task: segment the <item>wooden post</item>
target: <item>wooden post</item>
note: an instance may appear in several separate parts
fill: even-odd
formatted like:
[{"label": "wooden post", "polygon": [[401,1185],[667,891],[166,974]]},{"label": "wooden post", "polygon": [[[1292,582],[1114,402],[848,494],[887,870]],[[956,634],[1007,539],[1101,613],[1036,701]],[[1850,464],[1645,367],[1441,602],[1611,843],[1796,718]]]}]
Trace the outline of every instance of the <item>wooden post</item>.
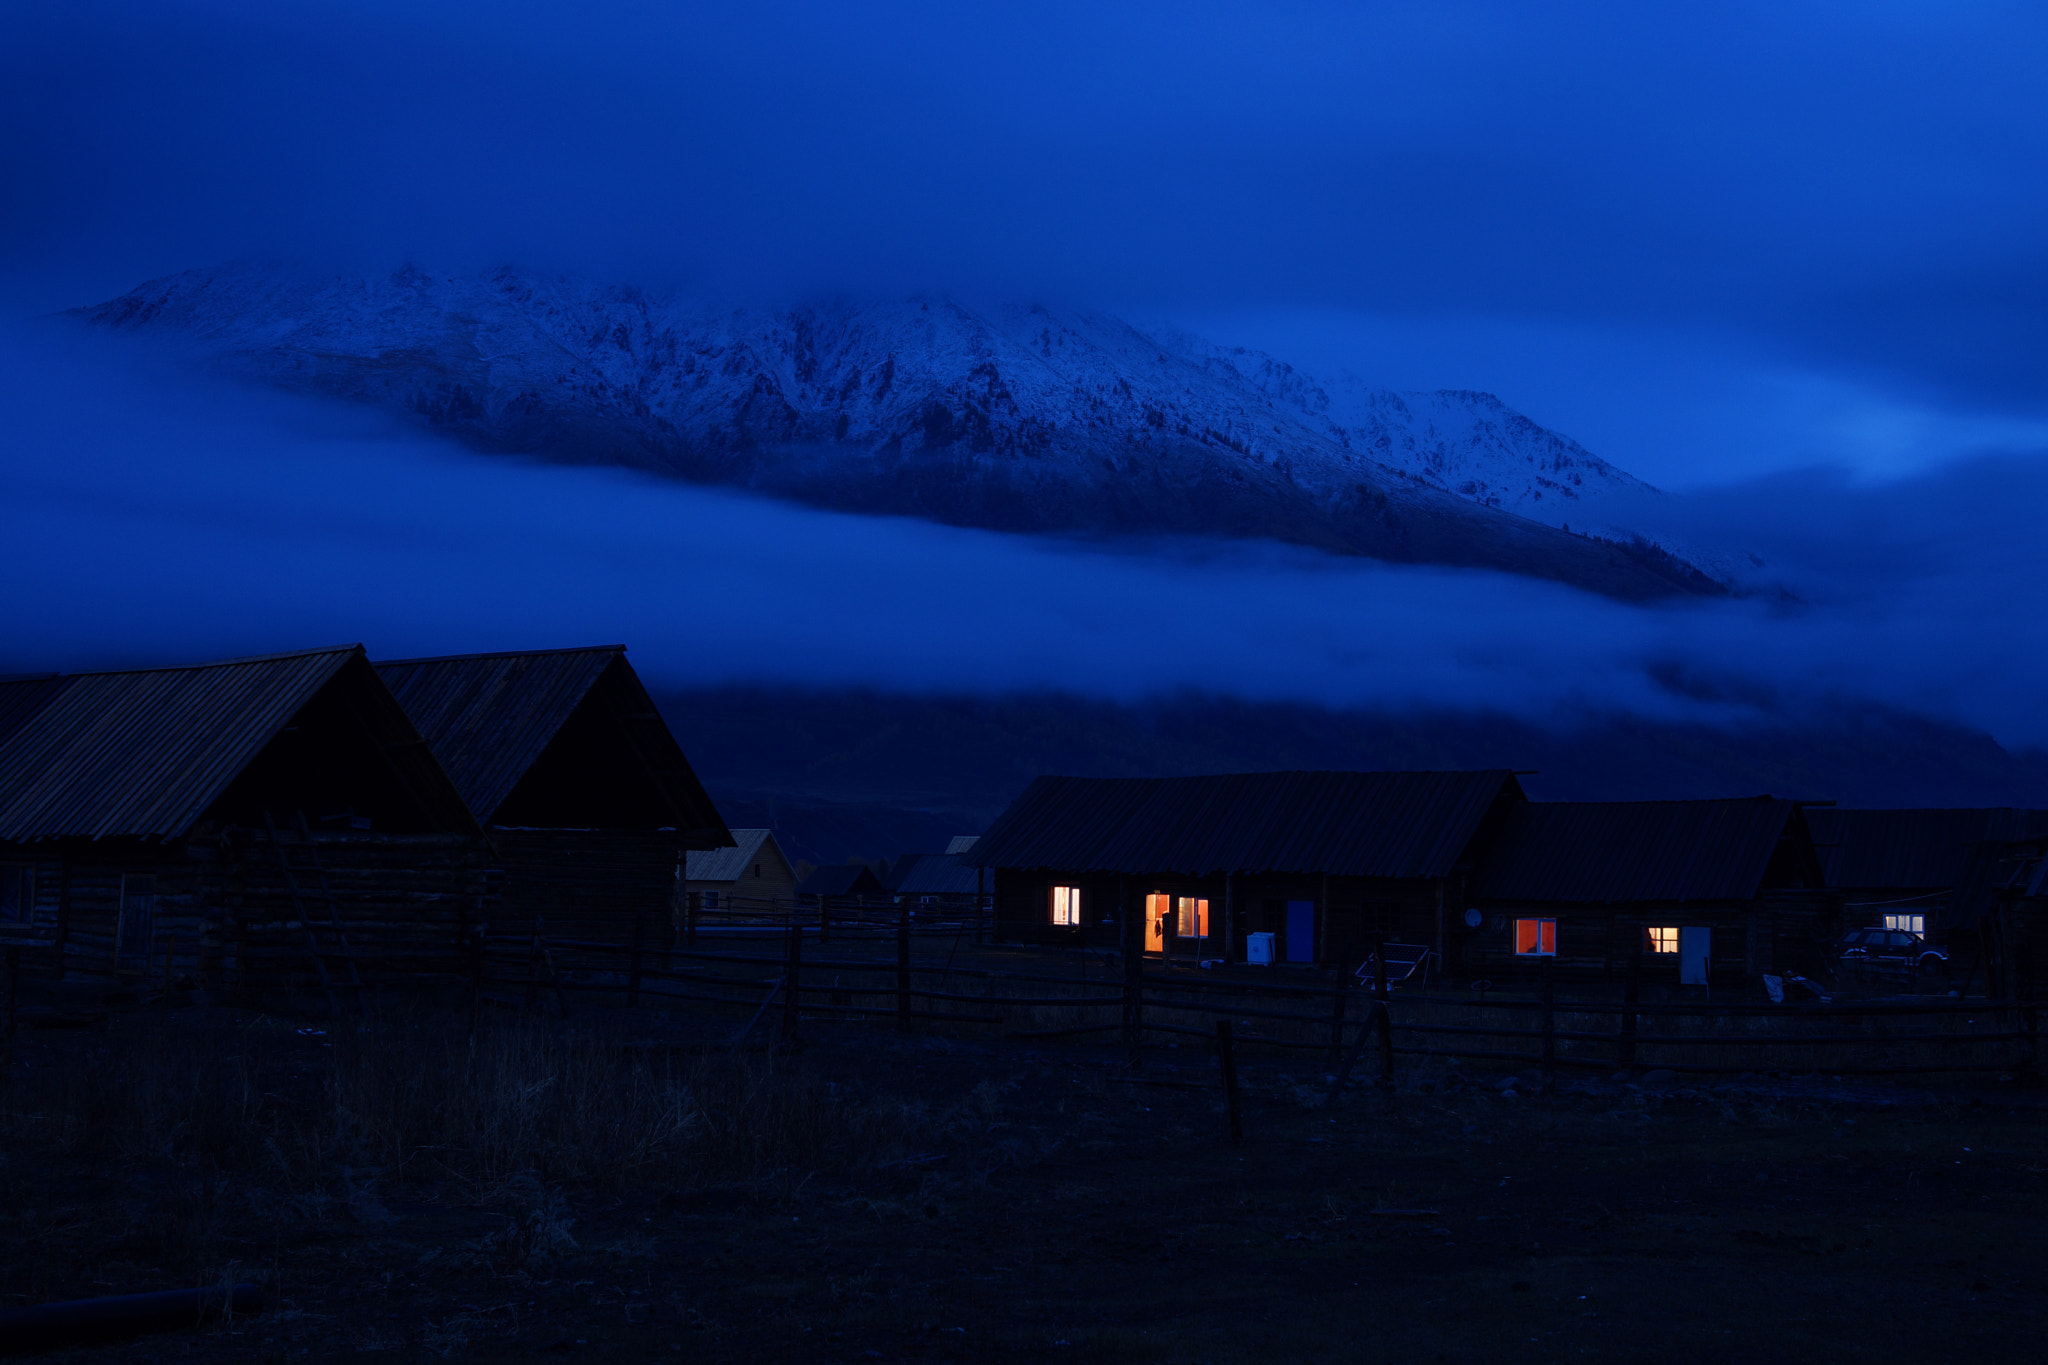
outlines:
[{"label": "wooden post", "polygon": [[1383,1091],[1392,1091],[1394,1087],[1395,1054],[1393,1045],[1390,1006],[1386,1000],[1375,1001],[1375,1014],[1379,1037],[1380,1071],[1378,1086]]},{"label": "wooden post", "polygon": [[[983,942],[983,923],[985,908],[989,911],[988,917],[993,920],[992,906],[986,906],[987,898],[986,886],[987,868],[977,867],[977,889],[974,913],[975,927],[975,945],[980,946]],[[991,937],[993,928],[991,923]]]},{"label": "wooden post", "polygon": [[1227,871],[1224,875],[1224,887],[1222,923],[1223,929],[1223,944],[1220,956],[1227,963],[1237,962],[1236,943],[1238,938],[1234,891],[1234,875]]},{"label": "wooden post", "polygon": [[703,892],[688,892],[686,896],[684,941],[686,949],[695,950],[697,943],[699,916],[702,903]]},{"label": "wooden post", "polygon": [[1390,999],[1385,948],[1386,944],[1385,934],[1377,935],[1374,941],[1375,971],[1375,996],[1379,1001],[1384,1002]]},{"label": "wooden post", "polygon": [[542,951],[542,936],[544,921],[539,914],[534,919],[527,974],[525,998],[525,1009],[530,1012],[538,1009],[538,992]]},{"label": "wooden post", "polygon": [[1546,957],[1540,960],[1542,1076],[1541,1093],[1549,1095],[1555,1092],[1555,1055],[1556,1051],[1554,993],[1554,958]]},{"label": "wooden post", "polygon": [[1329,1054],[1329,1065],[1333,1069],[1341,1062],[1345,1024],[1348,1003],[1349,981],[1340,979],[1334,989]]},{"label": "wooden post", "polygon": [[482,993],[485,982],[488,925],[480,922],[473,931],[470,944],[471,960],[471,980],[469,1022],[469,1032],[473,1035],[479,1021]]},{"label": "wooden post", "polygon": [[1325,873],[1321,878],[1319,899],[1316,904],[1313,939],[1315,965],[1320,968],[1328,965],[1331,918],[1329,889],[1330,877]]},{"label": "wooden post", "polygon": [[897,974],[897,1024],[900,1032],[910,1029],[911,997],[911,910],[907,899],[899,906],[896,934]]},{"label": "wooden post", "polygon": [[162,979],[158,1004],[160,1008],[168,1008],[173,969],[173,958],[177,934],[173,931],[167,933],[163,965]]},{"label": "wooden post", "polygon": [[5,948],[5,972],[7,980],[7,1004],[4,1023],[4,1032],[0,1032],[0,1057],[11,1056],[11,1050],[16,1030],[20,959],[20,947],[10,942]]},{"label": "wooden post", "polygon": [[[1638,1015],[1632,1010],[1625,1010],[1620,1017],[1617,1047],[1617,1061],[1621,1067],[1633,1067],[1636,1062],[1636,1036]],[[1631,960],[1630,974],[1625,984],[1624,1003],[1632,1006],[1640,1002],[1640,976],[1643,956],[1640,942]]]},{"label": "wooden post", "polygon": [[1219,1019],[1216,1024],[1217,1047],[1225,1098],[1228,1138],[1232,1146],[1240,1146],[1243,1140],[1237,1074],[1234,1053],[1232,1026],[1228,1019]]},{"label": "wooden post", "polygon": [[1132,906],[1127,877],[1119,877],[1119,900],[1124,952],[1123,1029],[1132,1068],[1142,1068],[1141,1040],[1142,1030],[1142,974],[1145,936],[1143,918]]},{"label": "wooden post", "polygon": [[783,982],[784,1004],[782,1023],[782,1039],[785,1044],[795,1045],[798,1034],[801,961],[801,946],[802,926],[793,924],[789,928],[785,977]]},{"label": "wooden post", "polygon": [[831,918],[831,896],[820,893],[818,900],[818,922],[821,944],[827,941],[829,937]]},{"label": "wooden post", "polygon": [[642,977],[642,956],[644,944],[645,921],[644,908],[635,907],[633,941],[629,964],[629,976],[627,996],[627,1006],[630,1011],[638,1011]]}]

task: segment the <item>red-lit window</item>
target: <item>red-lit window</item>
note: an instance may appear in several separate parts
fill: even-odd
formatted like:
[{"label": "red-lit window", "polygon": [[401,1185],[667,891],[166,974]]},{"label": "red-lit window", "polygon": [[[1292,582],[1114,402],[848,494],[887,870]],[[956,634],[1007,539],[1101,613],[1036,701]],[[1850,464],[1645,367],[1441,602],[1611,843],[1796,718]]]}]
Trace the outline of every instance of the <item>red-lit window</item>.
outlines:
[{"label": "red-lit window", "polygon": [[1543,956],[1554,956],[1556,952],[1556,921],[1552,919],[1516,919],[1515,924],[1515,950],[1518,955]]}]

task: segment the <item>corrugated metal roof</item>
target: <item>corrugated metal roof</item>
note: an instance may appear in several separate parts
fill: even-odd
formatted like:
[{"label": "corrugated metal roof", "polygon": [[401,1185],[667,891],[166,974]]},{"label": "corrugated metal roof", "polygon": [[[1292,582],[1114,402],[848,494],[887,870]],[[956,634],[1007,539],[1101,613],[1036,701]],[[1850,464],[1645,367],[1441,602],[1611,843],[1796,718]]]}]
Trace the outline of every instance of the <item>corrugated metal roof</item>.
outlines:
[{"label": "corrugated metal roof", "polygon": [[674,826],[700,847],[727,847],[733,839],[626,657],[623,644],[579,648],[468,655],[381,662],[375,666],[426,739],[479,820],[489,822],[574,713],[596,690],[611,689],[618,720],[626,727],[671,809]]},{"label": "corrugated metal roof", "polygon": [[572,649],[475,655],[379,662],[375,666],[480,820],[489,820],[615,658],[623,655],[623,645]]},{"label": "corrugated metal roof", "polygon": [[924,856],[894,889],[903,895],[973,895],[983,890],[985,874],[981,868],[964,864],[953,853]]},{"label": "corrugated metal roof", "polygon": [[1603,903],[1754,899],[1760,890],[1767,867],[1798,806],[1794,801],[1763,799],[1617,803],[1527,803],[1514,810],[1477,870],[1471,890],[1474,898],[1532,902]]},{"label": "corrugated metal roof", "polygon": [[955,855],[970,851],[975,845],[978,840],[979,836],[958,835],[951,838],[945,853]]},{"label": "corrugated metal roof", "polygon": [[736,842],[734,847],[709,850],[689,850],[686,856],[686,880],[732,882],[744,875],[762,847],[773,836],[769,829],[734,829],[729,831]]},{"label": "corrugated metal roof", "polygon": [[184,667],[82,674],[0,685],[12,699],[12,729],[0,742],[0,840],[19,841],[65,837],[175,837],[182,834],[297,713],[362,650],[358,645]]},{"label": "corrugated metal roof", "polygon": [[1807,815],[1830,886],[1873,889],[1946,888],[1958,885],[1969,868],[1973,847],[1987,841],[2009,841],[2048,833],[2048,811],[2008,808],[1866,809],[1810,808]]},{"label": "corrugated metal roof", "polygon": [[1521,789],[1506,769],[1475,772],[1289,772],[1158,779],[1043,777],[1035,780],[961,860],[966,865],[1140,874],[1286,873],[1403,878],[1444,876],[1460,861],[1486,813],[1505,792],[1519,800]]}]

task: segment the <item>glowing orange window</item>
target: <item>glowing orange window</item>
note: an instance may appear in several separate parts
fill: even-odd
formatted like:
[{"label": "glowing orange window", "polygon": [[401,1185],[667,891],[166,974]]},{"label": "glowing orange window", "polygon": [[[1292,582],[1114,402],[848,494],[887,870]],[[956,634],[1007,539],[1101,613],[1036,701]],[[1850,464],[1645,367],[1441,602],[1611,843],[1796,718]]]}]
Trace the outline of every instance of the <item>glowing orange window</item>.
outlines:
[{"label": "glowing orange window", "polygon": [[1176,932],[1181,937],[1206,938],[1209,934],[1209,903],[1208,899],[1182,897],[1178,899]]},{"label": "glowing orange window", "polygon": [[1556,921],[1552,919],[1516,919],[1515,924],[1515,950],[1517,955],[1554,956],[1556,952]]}]

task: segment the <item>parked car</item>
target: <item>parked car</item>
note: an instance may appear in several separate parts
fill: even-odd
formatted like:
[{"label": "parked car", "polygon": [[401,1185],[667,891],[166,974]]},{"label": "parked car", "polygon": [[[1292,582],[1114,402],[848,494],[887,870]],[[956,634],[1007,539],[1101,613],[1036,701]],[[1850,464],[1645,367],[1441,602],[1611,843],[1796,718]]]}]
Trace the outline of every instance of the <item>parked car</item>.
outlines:
[{"label": "parked car", "polygon": [[1837,962],[1844,967],[1866,967],[1913,971],[1936,975],[1944,975],[1949,967],[1946,954],[1930,945],[1919,935],[1903,930],[1881,929],[1858,929],[1845,934],[1837,946]]}]

